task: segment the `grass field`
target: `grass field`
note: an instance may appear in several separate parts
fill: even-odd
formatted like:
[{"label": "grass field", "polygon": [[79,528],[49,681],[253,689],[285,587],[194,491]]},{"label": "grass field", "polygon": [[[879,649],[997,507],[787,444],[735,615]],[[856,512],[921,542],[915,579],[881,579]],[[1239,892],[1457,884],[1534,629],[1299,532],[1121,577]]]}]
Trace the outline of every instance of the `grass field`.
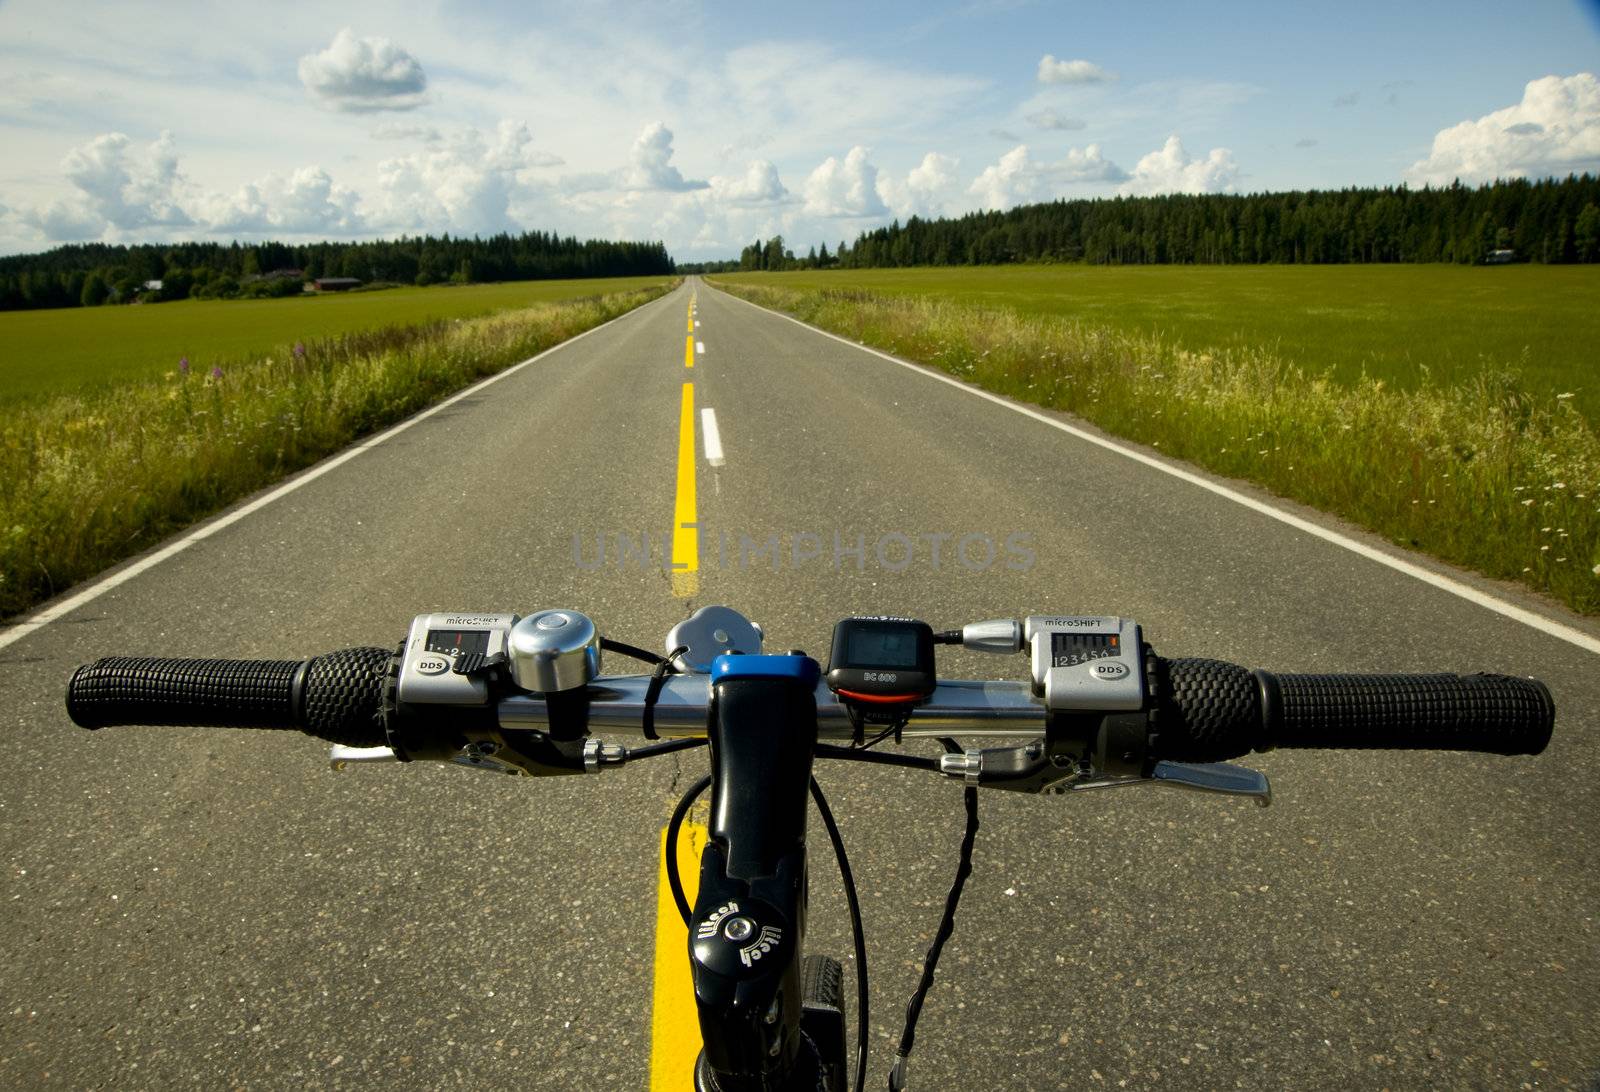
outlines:
[{"label": "grass field", "polygon": [[276,300],[190,301],[138,306],[114,306],[0,313],[0,405],[65,393],[87,393],[108,383],[162,376],[186,356],[195,370],[255,359],[285,346],[386,326],[418,324],[441,319],[465,319],[533,305],[643,289],[668,283],[664,277],[622,278],[519,282],[451,287],[412,288]]},{"label": "grass field", "polygon": [[[1317,278],[1292,268],[1229,271],[1235,293],[1253,285],[1256,330],[1291,330],[1310,312],[1296,345],[1308,353],[1320,350],[1321,366],[1291,356],[1283,338],[1205,347],[1176,330],[1144,331],[1129,316],[1140,304],[1134,285],[1181,284],[1184,277],[1214,278],[1214,270],[1176,269],[1144,281],[1123,269],[1098,282],[1093,271],[991,271],[1036,298],[1080,299],[1091,292],[1063,293],[1062,285],[1097,286],[1103,308],[1096,317],[1068,304],[1000,305],[954,295],[964,283],[997,292],[988,270],[887,273],[897,291],[864,290],[874,275],[715,277],[713,283],[847,337],[934,366],[992,391],[1069,412],[1163,452],[1349,519],[1397,542],[1494,577],[1519,581],[1588,614],[1600,614],[1600,433],[1575,406],[1592,370],[1595,316],[1573,307],[1572,285],[1600,285],[1599,269],[1574,278],[1565,270],[1355,270],[1389,291],[1366,308],[1399,348],[1362,370],[1339,333],[1353,322],[1319,319]],[[1537,380],[1507,371],[1490,355],[1475,369],[1459,358],[1449,376],[1424,358],[1434,341],[1450,340],[1450,326],[1481,323],[1465,289],[1474,274],[1512,274],[1502,295],[1512,317],[1482,326],[1476,340],[1511,345],[1529,329],[1567,330],[1568,354],[1560,364],[1546,360]],[[1341,350],[1357,374],[1331,378]],[[1545,315],[1538,300],[1561,295]],[[1283,276],[1274,305],[1270,280]],[[925,275],[928,292],[910,291]],[[1104,302],[1121,296],[1122,310]]]},{"label": "grass field", "polygon": [[[98,383],[89,393],[65,393],[14,402],[0,418],[0,617],[20,611],[220,508],[476,381],[664,294],[673,282],[659,277],[647,288],[592,295],[598,282],[586,280],[581,298],[543,302],[486,316],[387,326],[307,339],[305,348],[214,366],[206,356],[185,374],[168,364],[159,376]],[[348,298],[351,306],[374,300],[365,317],[389,306],[376,295]],[[245,304],[212,304],[220,314]],[[190,313],[212,315],[201,304]]]},{"label": "grass field", "polygon": [[1463,382],[1490,370],[1513,366],[1520,374],[1523,388],[1534,394],[1574,393],[1573,405],[1591,422],[1600,422],[1600,266],[1289,265],[1285,266],[1028,266],[855,270],[718,276],[720,282],[773,285],[799,289],[830,288],[933,298],[1033,315],[1062,317],[1126,333],[1157,336],[1190,349],[1268,350],[1286,363],[1348,384],[1365,374],[1404,389]]}]

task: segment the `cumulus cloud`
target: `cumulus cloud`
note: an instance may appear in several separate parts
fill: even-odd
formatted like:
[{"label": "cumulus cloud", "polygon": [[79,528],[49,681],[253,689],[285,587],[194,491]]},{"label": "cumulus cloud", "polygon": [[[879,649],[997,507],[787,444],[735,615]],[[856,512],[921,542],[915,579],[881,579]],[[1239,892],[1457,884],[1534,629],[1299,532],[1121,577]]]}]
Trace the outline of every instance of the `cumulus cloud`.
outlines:
[{"label": "cumulus cloud", "polygon": [[881,177],[877,184],[877,193],[897,217],[936,217],[953,211],[960,194],[960,181],[957,172],[959,159],[929,151],[918,165],[910,170],[903,181],[889,176]]},{"label": "cumulus cloud", "polygon": [[1308,149],[1316,146],[1320,142],[1315,138],[1302,138],[1295,142],[1294,147],[1301,149]]},{"label": "cumulus cloud", "polygon": [[877,169],[868,159],[868,148],[858,145],[851,148],[843,160],[830,156],[811,172],[804,186],[805,211],[812,215],[835,218],[882,216],[889,213],[877,190]]},{"label": "cumulus cloud", "polygon": [[285,175],[274,173],[244,186],[229,199],[212,201],[207,219],[212,232],[251,234],[348,235],[364,232],[365,224],[356,207],[359,199],[355,192],[335,183],[326,170],[308,165]]},{"label": "cumulus cloud", "polygon": [[1240,170],[1230,150],[1225,148],[1212,149],[1204,159],[1194,159],[1188,155],[1176,133],[1168,138],[1163,147],[1142,157],[1127,180],[1119,189],[1120,194],[1147,195],[1170,193],[1233,193]]},{"label": "cumulus cloud", "polygon": [[1053,109],[1047,108],[1037,112],[1027,115],[1027,120],[1036,126],[1045,130],[1072,131],[1084,129],[1087,125],[1086,121],[1080,118],[1061,115]]},{"label": "cumulus cloud", "polygon": [[1403,177],[1411,184],[1447,185],[1458,178],[1467,183],[1488,182],[1498,178],[1561,176],[1571,172],[1600,171],[1600,82],[1593,73],[1580,73],[1570,77],[1548,76],[1529,82],[1519,103],[1437,132],[1429,155],[1403,172]]},{"label": "cumulus cloud", "polygon": [[372,132],[372,139],[400,141],[413,140],[425,143],[433,143],[442,139],[442,133],[436,128],[428,126],[411,126],[392,123],[377,126]]},{"label": "cumulus cloud", "polygon": [[1098,144],[1091,144],[1082,149],[1072,148],[1060,163],[1034,161],[1025,145],[1020,145],[1005,154],[997,163],[985,168],[967,190],[983,209],[1003,209],[1016,205],[1051,200],[1061,196],[1067,187],[1084,184],[1118,182],[1128,178],[1127,172],[1106,158]]},{"label": "cumulus cloud", "polygon": [[1087,60],[1059,60],[1052,55],[1047,54],[1040,59],[1037,71],[1038,82],[1050,84],[1079,84],[1108,82],[1117,79],[1116,75]]},{"label": "cumulus cloud", "polygon": [[526,124],[507,119],[489,137],[471,127],[413,154],[383,161],[378,167],[378,193],[371,202],[371,220],[377,228],[488,234],[522,229],[513,213],[513,204],[528,197],[534,184],[522,174],[530,168],[551,165],[553,158],[535,149]]},{"label": "cumulus cloud", "polygon": [[191,226],[194,221],[179,203],[184,182],[179,170],[176,146],[172,133],[165,130],[141,152],[125,133],[105,133],[68,152],[61,162],[62,173],[76,192],[42,209],[25,212],[22,219],[56,241],[98,238],[112,230],[127,232],[150,228]]},{"label": "cumulus cloud", "polygon": [[792,199],[792,195],[782,183],[776,168],[770,161],[758,160],[749,162],[744,175],[731,178],[713,177],[710,181],[711,194],[717,200],[739,205],[758,205],[782,203]]},{"label": "cumulus cloud", "polygon": [[1358,104],[1360,100],[1360,91],[1353,91],[1348,93],[1338,96],[1333,100],[1332,104],[1334,108],[1345,108],[1352,107]]},{"label": "cumulus cloud", "polygon": [[325,105],[338,110],[352,112],[398,111],[414,109],[425,102],[427,78],[422,66],[412,55],[389,39],[380,37],[358,38],[349,27],[339,30],[327,49],[301,57],[298,68],[299,77],[309,93]]},{"label": "cumulus cloud", "polygon": [[622,189],[645,191],[656,190],[677,192],[708,188],[710,182],[684,179],[678,169],[670,163],[673,153],[673,134],[662,122],[653,122],[642,130],[632,146],[629,165],[622,174]]}]

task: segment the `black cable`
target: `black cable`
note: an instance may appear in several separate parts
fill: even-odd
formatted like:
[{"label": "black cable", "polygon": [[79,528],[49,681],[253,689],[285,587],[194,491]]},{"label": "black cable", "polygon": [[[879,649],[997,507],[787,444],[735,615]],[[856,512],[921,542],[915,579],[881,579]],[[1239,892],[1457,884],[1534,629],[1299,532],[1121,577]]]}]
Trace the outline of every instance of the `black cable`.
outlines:
[{"label": "black cable", "polygon": [[689,927],[691,912],[682,884],[677,865],[677,839],[684,819],[695,801],[711,785],[711,775],[707,774],[688,788],[678,802],[669,821],[665,842],[666,871],[670,890],[685,927]]},{"label": "black cable", "polygon": [[650,652],[629,644],[609,638],[602,637],[599,644],[603,650],[613,652],[651,664],[658,664],[664,659],[658,654]]},{"label": "black cable", "polygon": [[905,722],[901,720],[894,723],[885,728],[869,741],[859,744],[860,749],[867,749],[872,747],[892,735],[897,735],[902,728]]},{"label": "black cable", "polygon": [[855,884],[842,838],[819,784],[813,776],[810,782],[810,791],[834,849],[849,910],[856,963],[857,997],[857,1043],[856,1092],[863,1092],[865,1085],[869,1039],[868,999],[869,999],[864,928]]},{"label": "black cable", "polygon": [[707,740],[703,738],[684,738],[631,749],[626,752],[627,761],[656,757],[666,754],[707,745]]},{"label": "black cable", "polygon": [[944,913],[934,940],[928,952],[918,987],[907,1007],[906,1022],[889,1080],[890,1092],[901,1092],[905,1087],[906,1062],[914,1044],[916,1024],[924,1001],[933,981],[935,969],[945,943],[953,932],[954,916],[965,882],[972,870],[971,860],[973,845],[978,827],[976,788],[969,786],[964,791],[967,822],[961,845],[957,873],[946,901]]},{"label": "black cable", "polygon": [[841,747],[818,743],[815,748],[815,755],[820,758],[862,762],[936,771],[939,767],[935,759],[892,752],[871,751],[854,747]]},{"label": "black cable", "polygon": [[677,657],[688,650],[688,646],[680,646],[670,652],[666,658],[657,660],[645,693],[642,721],[642,733],[645,739],[654,741],[660,738],[654,728],[654,709],[668,674],[675,671],[674,662]]}]

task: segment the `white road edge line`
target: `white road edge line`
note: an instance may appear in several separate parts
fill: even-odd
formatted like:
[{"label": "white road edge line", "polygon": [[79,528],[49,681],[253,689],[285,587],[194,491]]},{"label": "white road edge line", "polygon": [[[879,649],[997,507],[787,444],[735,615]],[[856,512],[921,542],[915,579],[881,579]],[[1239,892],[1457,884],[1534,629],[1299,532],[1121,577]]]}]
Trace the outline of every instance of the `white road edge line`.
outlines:
[{"label": "white road edge line", "polygon": [[695,348],[696,354],[704,354],[705,348],[704,343],[696,340]]},{"label": "white road edge line", "polygon": [[714,467],[724,466],[725,459],[716,418],[712,407],[702,408],[702,430],[705,456],[709,464]]},{"label": "white road edge line", "polygon": [[[488,377],[429,408],[376,435],[357,442],[243,506],[209,522],[130,565],[109,575],[62,601],[12,625],[0,634],[0,650],[66,615],[251,514],[328,473],[364,452],[380,445],[446,408],[614,323],[648,309],[654,300],[566,340]],[[676,293],[670,292],[659,298],[665,300]]]},{"label": "white road edge line", "polygon": [[1592,653],[1600,654],[1600,639],[1596,637],[1385,552],[1193,473],[1162,461],[1116,441],[1101,437],[1053,418],[1043,412],[1009,400],[923,366],[893,356],[717,289],[724,295],[796,325],[1008,409],[1191,484],[1500,615]]}]

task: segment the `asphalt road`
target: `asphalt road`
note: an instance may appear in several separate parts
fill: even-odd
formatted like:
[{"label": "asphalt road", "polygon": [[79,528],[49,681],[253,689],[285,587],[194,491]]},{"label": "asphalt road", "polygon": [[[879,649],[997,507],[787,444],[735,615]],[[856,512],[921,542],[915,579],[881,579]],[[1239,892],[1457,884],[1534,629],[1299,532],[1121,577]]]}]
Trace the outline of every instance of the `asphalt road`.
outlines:
[{"label": "asphalt road", "polygon": [[[1050,799],[986,793],[972,879],[910,1062],[914,1088],[1501,1088],[1582,1086],[1600,1066],[1600,773],[1593,745],[1600,709],[1597,656],[1204,490],[693,283],[420,422],[0,650],[0,711],[11,762],[0,792],[5,882],[0,930],[0,1086],[24,1088],[631,1088],[648,1084],[657,836],[679,788],[704,767],[698,752],[593,777],[527,782],[452,769],[381,766],[330,774],[322,745],[295,734],[131,728],[87,734],[69,725],[60,695],[74,665],[110,653],[293,658],[347,645],[395,643],[420,611],[577,607],[613,636],[653,647],[694,606],[725,601],[763,623],[771,646],[825,653],[832,622],[845,614],[914,614],[939,626],[1043,611],[1133,615],[1163,654],[1212,656],[1283,670],[1490,670],[1544,677],[1560,710],[1554,744],[1539,758],[1274,752],[1251,761],[1274,779],[1275,807],[1151,788]],[[961,821],[959,788],[913,772],[821,767],[862,887],[874,991],[873,1087],[881,1079],[953,869]],[[727,457],[715,468],[695,449],[702,564],[694,596],[677,596],[665,571],[620,560],[615,536],[663,538],[673,523],[681,383],[715,411]],[[843,954],[849,948],[829,861],[816,861],[810,945]],[[1024,664],[956,652],[940,660],[947,674],[1023,674]],[[1592,635],[1600,629],[1507,588],[1455,577]],[[697,287],[703,352],[684,368],[685,312]],[[775,535],[781,551],[755,560],[738,546]]]}]

